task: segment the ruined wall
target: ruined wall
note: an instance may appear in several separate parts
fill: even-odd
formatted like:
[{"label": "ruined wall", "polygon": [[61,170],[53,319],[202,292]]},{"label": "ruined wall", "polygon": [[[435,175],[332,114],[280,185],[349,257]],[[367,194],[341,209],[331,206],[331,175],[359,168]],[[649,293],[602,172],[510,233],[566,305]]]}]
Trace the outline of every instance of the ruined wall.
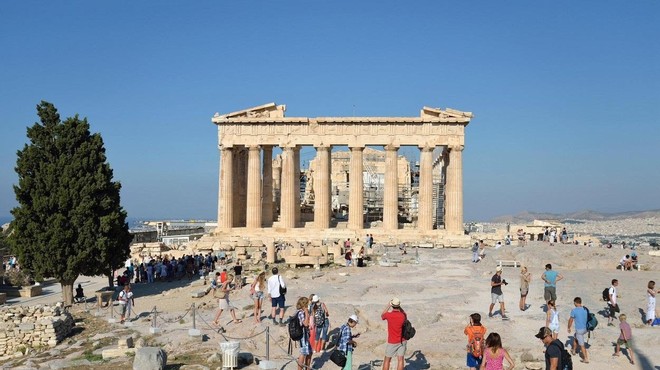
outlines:
[{"label": "ruined wall", "polygon": [[36,305],[38,306],[8,306],[0,309],[0,361],[9,357],[24,355],[29,348],[37,348],[54,347],[71,333],[74,326],[74,320],[70,313],[64,311],[59,307]]}]

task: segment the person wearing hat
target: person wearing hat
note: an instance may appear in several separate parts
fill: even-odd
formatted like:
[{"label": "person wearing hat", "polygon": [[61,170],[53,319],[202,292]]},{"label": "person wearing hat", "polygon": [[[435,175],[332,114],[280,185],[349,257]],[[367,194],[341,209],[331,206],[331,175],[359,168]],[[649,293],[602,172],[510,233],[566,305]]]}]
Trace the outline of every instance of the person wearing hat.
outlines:
[{"label": "person wearing hat", "polygon": [[395,297],[390,300],[381,315],[381,319],[387,321],[388,325],[388,336],[385,355],[382,370],[389,370],[390,366],[391,358],[395,356],[397,357],[397,370],[404,370],[404,359],[407,341],[403,339],[402,332],[404,322],[406,319],[406,315],[404,311],[401,307],[401,303],[399,298]]},{"label": "person wearing hat", "polygon": [[360,333],[353,335],[351,329],[357,325],[359,321],[358,317],[354,314],[349,316],[347,323],[342,325],[340,328],[340,336],[337,348],[338,350],[343,352],[346,357],[346,365],[342,368],[345,370],[352,370],[352,355],[353,349],[358,345],[353,339],[359,337]]},{"label": "person wearing hat", "polygon": [[553,340],[552,337],[552,332],[549,328],[545,327],[541,327],[535,337],[541,339],[545,347],[545,356],[546,370],[558,370],[563,369],[561,361],[561,354],[564,347],[561,341],[557,339]]},{"label": "person wearing hat", "polygon": [[314,342],[314,347],[313,345],[314,352],[321,352],[325,348],[325,344],[328,340],[329,320],[329,313],[325,303],[321,302],[319,295],[312,295],[310,311],[315,329]]},{"label": "person wearing hat", "polygon": [[496,272],[491,279],[491,303],[489,307],[489,318],[493,317],[492,311],[494,307],[495,303],[499,302],[500,306],[500,312],[502,320],[509,320],[505,313],[505,306],[503,298],[503,294],[501,286],[508,284],[505,279],[501,279],[502,269],[501,265],[496,267]]}]

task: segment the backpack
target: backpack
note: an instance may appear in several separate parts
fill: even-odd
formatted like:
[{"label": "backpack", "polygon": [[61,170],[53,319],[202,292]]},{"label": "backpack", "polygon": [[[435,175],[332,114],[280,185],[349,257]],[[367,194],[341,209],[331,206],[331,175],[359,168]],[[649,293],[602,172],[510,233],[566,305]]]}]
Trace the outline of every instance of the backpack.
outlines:
[{"label": "backpack", "polygon": [[604,301],[609,302],[609,288],[605,288],[602,293],[602,297]]},{"label": "backpack", "polygon": [[469,344],[469,351],[473,357],[477,358],[481,358],[483,356],[483,352],[485,347],[484,332],[480,331],[481,332],[475,334],[473,330],[473,338]]},{"label": "backpack", "polygon": [[560,354],[558,370],[573,370],[572,356],[565,348],[562,343],[556,340],[550,343],[550,345],[556,345],[560,350]]},{"label": "backpack", "polygon": [[409,320],[405,319],[403,324],[402,331],[402,337],[404,340],[408,340],[414,337],[416,333],[416,330],[412,325]]},{"label": "backpack", "polygon": [[321,304],[319,304],[319,307],[315,310],[314,317],[314,323],[316,327],[320,327],[324,326],[326,317],[325,312],[323,309]]},{"label": "backpack", "polygon": [[590,312],[588,308],[584,307],[587,312],[587,331],[590,332],[594,330],[597,326],[598,325],[598,321],[595,314]]},{"label": "backpack", "polygon": [[296,341],[302,339],[303,335],[303,327],[300,323],[297,313],[296,314],[290,317],[288,323],[288,330],[291,340],[295,340]]}]

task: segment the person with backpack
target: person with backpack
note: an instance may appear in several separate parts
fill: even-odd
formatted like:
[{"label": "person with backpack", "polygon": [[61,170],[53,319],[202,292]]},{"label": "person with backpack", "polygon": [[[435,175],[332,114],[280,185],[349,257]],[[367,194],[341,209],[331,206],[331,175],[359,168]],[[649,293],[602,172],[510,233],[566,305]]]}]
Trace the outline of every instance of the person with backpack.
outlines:
[{"label": "person with backpack", "polygon": [[509,354],[507,350],[502,347],[501,337],[498,333],[492,332],[486,339],[486,349],[484,352],[483,361],[480,368],[482,370],[504,370],[504,360],[505,358],[509,365],[508,370],[514,369],[515,363]]},{"label": "person with backpack", "polygon": [[483,352],[485,348],[485,335],[487,331],[486,327],[481,324],[481,315],[478,313],[472,313],[469,318],[469,323],[464,330],[464,334],[468,337],[466,366],[473,370],[478,369],[481,365],[483,357]]},{"label": "person with backpack", "polygon": [[[296,314],[289,320],[297,320],[297,324],[299,325],[299,329],[302,329],[302,336],[298,339],[300,355],[297,362],[298,366],[298,370],[309,369],[310,367],[312,355],[312,349],[309,340],[309,321],[310,319],[308,310],[309,300],[307,297],[300,297],[297,301],[296,306],[297,310]],[[291,326],[289,329],[291,335]],[[296,340],[293,336],[292,339]]]},{"label": "person with backpack", "polygon": [[554,300],[550,300],[548,303],[548,308],[546,318],[546,327],[551,328],[553,340],[557,339],[560,327],[559,320],[559,313],[557,309],[556,304]]},{"label": "person with backpack", "polygon": [[614,278],[611,282],[611,286],[608,291],[608,308],[609,312],[608,319],[608,326],[614,326],[613,321],[616,317],[616,313],[620,311],[619,307],[617,303],[617,294],[618,280]]},{"label": "person with backpack", "polygon": [[572,370],[572,364],[571,355],[566,350],[562,342],[557,339],[552,340],[552,333],[550,329],[546,327],[541,327],[535,337],[541,339],[545,347],[545,358],[546,370]]},{"label": "person with backpack", "polygon": [[385,357],[384,357],[382,370],[389,370],[392,357],[397,356],[397,370],[404,370],[404,358],[406,350],[407,341],[403,337],[403,325],[406,320],[406,315],[404,311],[401,307],[401,303],[398,297],[393,297],[384,310],[381,315],[381,319],[387,321],[387,329],[388,333]]},{"label": "person with backpack", "polygon": [[346,364],[343,368],[343,370],[352,370],[352,354],[353,350],[357,345],[354,339],[355,338],[359,337],[360,333],[353,335],[351,329],[357,325],[359,321],[357,316],[353,313],[348,319],[347,323],[342,325],[340,328],[339,339],[337,347],[338,350],[343,352],[346,358]]},{"label": "person with backpack", "polygon": [[574,297],[574,305],[576,307],[572,309],[567,329],[570,334],[573,323],[575,323],[575,331],[571,354],[575,356],[578,345],[583,357],[580,361],[584,363],[589,363],[589,356],[585,344],[585,339],[584,337],[587,332],[588,310],[582,306],[582,302],[581,297]]},{"label": "person with backpack", "polygon": [[329,313],[325,303],[320,301],[320,298],[317,294],[312,296],[310,313],[315,327],[315,341],[314,352],[321,352],[325,348],[325,344],[328,339],[328,332],[330,323],[328,317],[329,317]]},{"label": "person with backpack", "polygon": [[134,300],[134,295],[131,290],[131,286],[127,283],[122,291],[118,295],[118,301],[121,308],[121,314],[120,323],[124,324],[126,316],[130,316],[131,310],[135,303]]}]

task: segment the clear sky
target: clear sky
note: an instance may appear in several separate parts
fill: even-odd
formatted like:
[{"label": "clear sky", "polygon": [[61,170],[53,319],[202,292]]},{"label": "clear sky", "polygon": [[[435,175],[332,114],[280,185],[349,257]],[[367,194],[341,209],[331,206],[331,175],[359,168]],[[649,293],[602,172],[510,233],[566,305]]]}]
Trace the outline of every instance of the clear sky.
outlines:
[{"label": "clear sky", "polygon": [[35,106],[43,99],[54,103],[63,118],[77,113],[89,119],[92,131],[101,133],[116,180],[122,183],[122,204],[132,218],[215,218],[217,206],[218,149],[216,128],[210,121],[215,112],[226,113],[270,102],[287,105],[287,116],[418,116],[422,105],[474,112],[475,117],[467,128],[464,156],[465,221],[524,211],[564,212],[589,209],[607,212],[660,209],[660,1],[388,1],[304,1],[93,1],[0,1],[0,217],[7,216],[16,204],[14,193],[16,153],[26,143],[26,127],[37,121]]}]

